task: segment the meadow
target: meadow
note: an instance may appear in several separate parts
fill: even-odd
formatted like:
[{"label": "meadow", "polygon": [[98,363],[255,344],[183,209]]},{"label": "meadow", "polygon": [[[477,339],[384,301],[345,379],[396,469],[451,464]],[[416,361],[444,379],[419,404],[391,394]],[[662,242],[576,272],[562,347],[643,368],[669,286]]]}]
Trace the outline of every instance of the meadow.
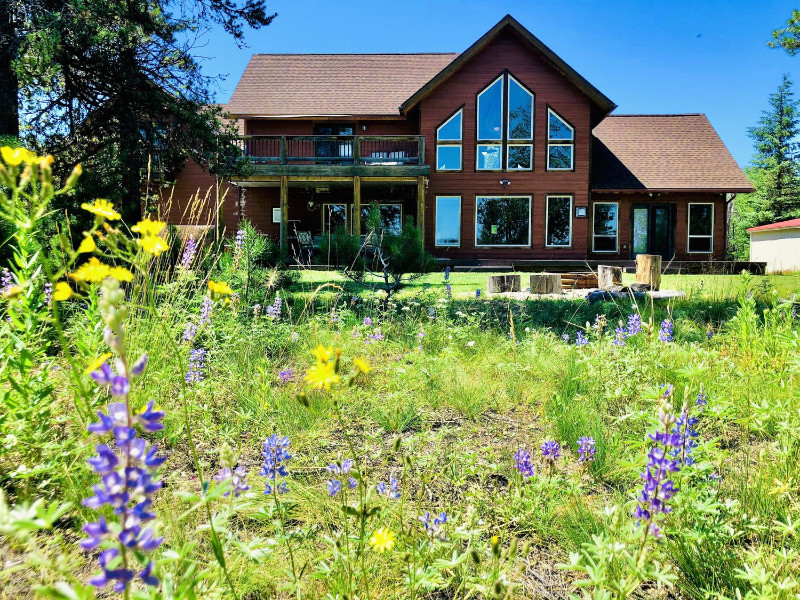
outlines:
[{"label": "meadow", "polygon": [[664,276],[664,287],[687,291],[686,298],[647,303],[474,298],[487,273],[429,273],[408,285],[385,308],[381,291],[328,271],[288,272],[258,263],[267,242],[248,226],[223,241],[181,240],[151,219],[126,227],[112,206],[99,200],[81,207],[95,217],[93,228],[75,239],[42,239],[39,228],[54,194],[69,193],[73,180],[53,190],[47,158],[3,149],[1,216],[15,226],[14,258],[2,275],[0,379],[0,598],[532,598],[795,598],[800,580],[797,489],[800,484],[800,323],[796,298],[799,276]]}]

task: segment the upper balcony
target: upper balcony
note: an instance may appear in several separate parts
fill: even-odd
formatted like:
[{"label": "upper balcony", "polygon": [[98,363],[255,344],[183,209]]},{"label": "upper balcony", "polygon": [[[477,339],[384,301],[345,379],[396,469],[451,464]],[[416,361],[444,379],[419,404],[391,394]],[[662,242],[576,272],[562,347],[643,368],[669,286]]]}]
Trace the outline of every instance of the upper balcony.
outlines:
[{"label": "upper balcony", "polygon": [[347,135],[323,136],[319,135],[305,136],[254,135],[239,137],[238,142],[244,156],[249,158],[253,168],[253,176],[309,176],[332,177],[338,176],[393,177],[415,177],[429,174],[431,166],[424,164],[424,136],[371,136]]}]

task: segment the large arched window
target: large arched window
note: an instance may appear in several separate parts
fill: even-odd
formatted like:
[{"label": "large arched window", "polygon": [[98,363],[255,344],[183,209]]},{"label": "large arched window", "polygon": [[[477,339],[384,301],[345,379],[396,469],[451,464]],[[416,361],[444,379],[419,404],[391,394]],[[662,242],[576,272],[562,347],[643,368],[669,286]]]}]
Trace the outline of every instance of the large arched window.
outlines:
[{"label": "large arched window", "polygon": [[477,116],[476,170],[531,170],[533,163],[533,129],[534,95],[509,73],[504,73],[493,81],[477,95]]}]

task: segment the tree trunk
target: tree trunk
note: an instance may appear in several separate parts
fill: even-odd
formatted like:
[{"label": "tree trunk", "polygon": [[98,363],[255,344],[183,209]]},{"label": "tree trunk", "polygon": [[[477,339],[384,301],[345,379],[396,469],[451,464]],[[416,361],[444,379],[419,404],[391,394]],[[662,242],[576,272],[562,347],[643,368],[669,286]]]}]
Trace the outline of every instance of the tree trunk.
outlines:
[{"label": "tree trunk", "polygon": [[562,287],[561,275],[557,273],[544,273],[540,274],[530,274],[530,289],[532,294],[560,294],[563,292]]},{"label": "tree trunk", "polygon": [[636,259],[636,283],[647,285],[652,290],[660,290],[662,256],[658,255],[637,254]]},{"label": "tree trunk", "polygon": [[607,290],[614,286],[618,286],[621,285],[621,281],[622,271],[621,267],[600,265],[598,268],[598,286],[600,289]]},{"label": "tree trunk", "polygon": [[12,5],[13,0],[0,0],[0,135],[19,137],[18,96],[18,80],[16,72],[13,68],[12,62],[16,56],[17,46],[17,38]]},{"label": "tree trunk", "polygon": [[500,275],[498,276],[489,276],[487,279],[487,291],[490,293],[516,292],[520,291],[520,275]]}]

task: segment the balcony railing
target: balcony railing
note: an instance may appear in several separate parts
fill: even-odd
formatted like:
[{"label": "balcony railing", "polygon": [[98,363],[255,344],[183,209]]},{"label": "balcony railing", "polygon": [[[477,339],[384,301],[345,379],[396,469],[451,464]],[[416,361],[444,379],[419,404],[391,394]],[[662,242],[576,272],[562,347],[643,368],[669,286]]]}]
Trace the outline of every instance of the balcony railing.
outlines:
[{"label": "balcony railing", "polygon": [[253,135],[239,138],[238,143],[244,155],[248,157],[254,165],[346,165],[407,166],[424,164],[424,136],[370,136],[350,135],[328,136],[299,136]]}]

